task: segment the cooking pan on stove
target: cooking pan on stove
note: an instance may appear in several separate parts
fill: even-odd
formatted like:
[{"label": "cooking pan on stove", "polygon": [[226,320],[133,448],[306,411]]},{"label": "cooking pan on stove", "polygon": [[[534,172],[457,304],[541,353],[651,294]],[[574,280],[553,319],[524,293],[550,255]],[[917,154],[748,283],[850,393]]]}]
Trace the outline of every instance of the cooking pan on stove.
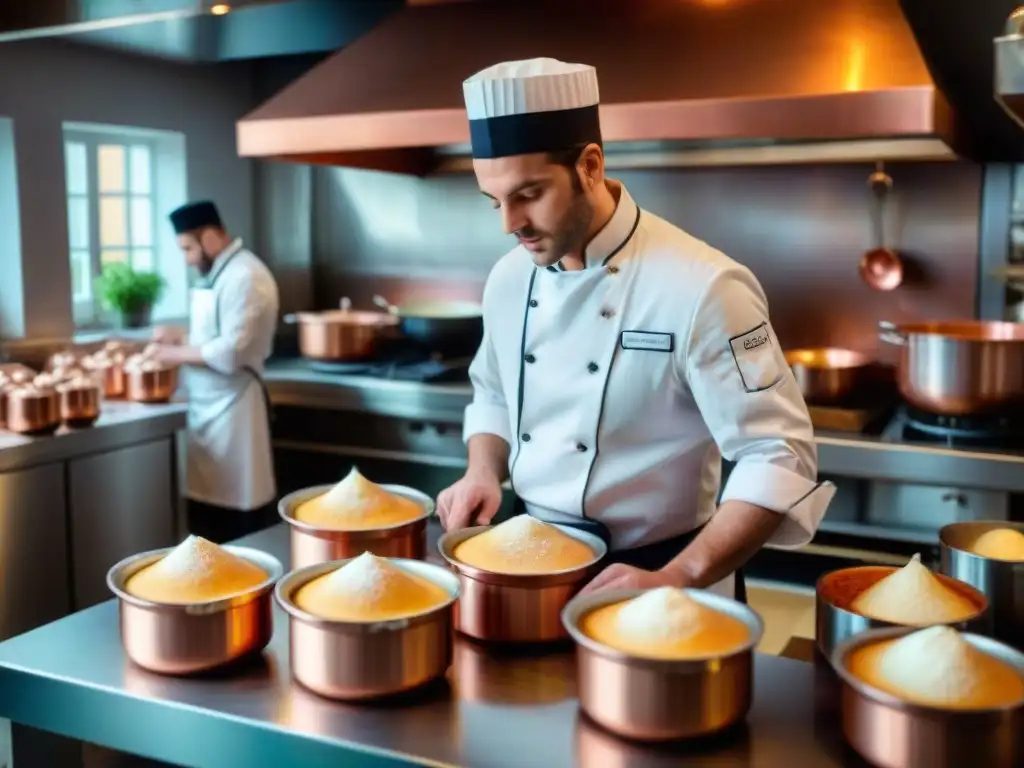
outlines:
[{"label": "cooking pan on stove", "polygon": [[398,318],[401,332],[407,339],[433,353],[439,353],[447,357],[472,356],[480,346],[483,336],[483,311],[479,303],[465,301],[425,300],[393,305],[381,296],[374,296],[374,303]]}]

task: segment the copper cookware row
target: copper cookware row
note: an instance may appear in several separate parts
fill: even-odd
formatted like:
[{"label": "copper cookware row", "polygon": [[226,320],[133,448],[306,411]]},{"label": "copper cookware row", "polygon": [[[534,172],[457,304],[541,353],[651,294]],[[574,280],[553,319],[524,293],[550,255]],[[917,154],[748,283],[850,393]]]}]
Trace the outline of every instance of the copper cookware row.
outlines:
[{"label": "copper cookware row", "polygon": [[745,645],[727,654],[698,659],[665,661],[628,656],[593,641],[579,630],[580,619],[592,610],[638,596],[642,590],[618,590],[574,598],[564,610],[560,619],[576,644],[579,704],[582,710],[599,725],[621,736],[644,741],[667,741],[709,735],[723,730],[745,718],[752,703],[753,681],[753,654],[764,633],[763,621],[754,611],[738,602],[705,590],[686,590],[689,597],[701,604],[739,620],[748,628],[749,638]]},{"label": "copper cookware row", "polygon": [[278,503],[278,512],[289,528],[291,559],[291,567],[295,569],[322,563],[355,557],[367,551],[381,557],[421,560],[426,557],[427,541],[427,519],[434,513],[435,503],[431,497],[414,489],[397,485],[381,485],[385,490],[413,501],[423,508],[423,515],[416,519],[386,528],[357,531],[326,530],[297,521],[294,516],[295,509],[304,502],[328,492],[333,486],[321,485],[296,491],[283,497]]},{"label": "copper cookware row", "polygon": [[[848,659],[853,652],[866,644],[904,636],[916,630],[904,627],[874,630],[848,639],[836,647],[830,658],[834,670],[842,681],[841,704],[842,731],[847,741],[860,755],[879,768],[962,768],[966,766],[985,766],[989,768],[1013,768],[1024,764],[1024,705],[973,711],[944,710],[913,705],[864,684],[848,671]],[[963,634],[964,639],[979,650],[1002,660],[1024,675],[1024,655],[995,640],[975,634]]]},{"label": "copper cookware row", "polygon": [[271,594],[283,571],[282,565],[270,555],[251,548],[226,545],[223,549],[258,566],[268,574],[267,580],[254,589],[235,596],[205,603],[181,605],[156,604],[133,596],[124,587],[131,576],[169,553],[172,547],[131,556],[113,566],[107,574],[107,585],[119,601],[120,634],[127,657],[142,668],[165,674],[184,675],[216,668],[261,651],[269,642],[273,632]]},{"label": "copper cookware row", "polygon": [[606,544],[597,536],[569,526],[557,526],[562,532],[583,542],[595,553],[595,559],[583,567],[542,575],[510,575],[487,572],[458,561],[452,553],[459,543],[486,530],[488,526],[478,526],[445,533],[437,545],[441,555],[458,575],[461,594],[455,613],[455,629],[468,636],[483,641],[518,643],[542,643],[566,639],[569,635],[561,619],[562,611],[571,599],[596,573],[607,552]]},{"label": "copper cookware row", "polygon": [[368,623],[323,620],[296,607],[293,597],[299,588],[315,578],[344,565],[347,561],[337,561],[304,567],[290,573],[278,583],[275,591],[277,601],[289,617],[290,661],[293,677],[302,685],[325,697],[344,700],[374,698],[411,690],[443,677],[451,664],[453,653],[452,619],[453,607],[459,595],[459,584],[456,576],[443,567],[416,560],[392,559],[393,564],[440,586],[448,592],[449,600],[426,613],[397,620]]}]

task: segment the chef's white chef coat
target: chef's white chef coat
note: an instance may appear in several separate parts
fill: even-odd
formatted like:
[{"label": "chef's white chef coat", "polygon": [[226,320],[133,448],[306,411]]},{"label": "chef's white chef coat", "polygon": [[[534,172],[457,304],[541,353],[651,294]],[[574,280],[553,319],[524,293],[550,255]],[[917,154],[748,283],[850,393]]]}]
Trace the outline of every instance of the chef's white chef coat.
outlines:
[{"label": "chef's white chef coat", "polygon": [[203,286],[192,290],[189,344],[199,348],[206,367],[189,366],[185,378],[188,395],[187,496],[193,500],[237,510],[254,510],[272,501],[276,495],[267,410],[260,378],[272,349],[279,307],[278,287],[267,266],[237,240],[216,258]]},{"label": "chef's white chef coat", "polygon": [[464,439],[483,432],[500,436],[510,444],[510,482],[531,515],[552,522],[583,516],[606,524],[615,551],[663,541],[696,529],[710,518],[718,504],[722,455],[736,463],[720,500],[738,499],[787,515],[771,543],[792,548],[810,541],[835,489],[816,484],[817,454],[808,412],[770,324],[766,297],[751,271],[657,216],[640,210],[622,185],[620,190],[615,215],[586,248],[586,269],[575,271],[535,266],[527,249],[518,246],[501,259],[489,275],[483,296],[485,337],[469,371],[475,394],[465,413]]}]

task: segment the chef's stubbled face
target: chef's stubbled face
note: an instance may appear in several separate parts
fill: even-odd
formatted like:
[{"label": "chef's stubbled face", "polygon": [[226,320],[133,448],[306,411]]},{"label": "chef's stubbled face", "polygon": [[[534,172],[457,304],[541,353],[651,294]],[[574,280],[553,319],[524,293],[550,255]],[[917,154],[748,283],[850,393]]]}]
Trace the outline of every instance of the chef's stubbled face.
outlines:
[{"label": "chef's stubbled face", "polygon": [[582,249],[594,217],[594,207],[582,185],[578,168],[569,168],[551,161],[546,152],[502,158],[474,160],[474,168],[481,191],[501,213],[505,232],[516,236],[522,246],[531,252],[534,262],[541,266],[554,264],[568,254]]},{"label": "chef's stubbled face", "polygon": [[214,257],[205,250],[202,240],[202,232],[181,234],[177,236],[177,244],[185,256],[187,264],[197,269],[200,274],[204,276],[208,274],[213,265]]}]

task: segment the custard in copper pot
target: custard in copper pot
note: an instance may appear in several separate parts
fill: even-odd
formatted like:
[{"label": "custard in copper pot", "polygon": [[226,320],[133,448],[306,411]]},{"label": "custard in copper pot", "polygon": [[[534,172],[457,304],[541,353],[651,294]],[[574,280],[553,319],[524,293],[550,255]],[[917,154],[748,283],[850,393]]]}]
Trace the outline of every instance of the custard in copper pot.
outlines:
[{"label": "custard in copper pot", "polygon": [[253,563],[224,549],[202,537],[190,536],[160,559],[131,576],[125,584],[125,591],[132,596],[155,603],[184,605],[209,602],[248,592],[265,583],[269,577],[268,573]]},{"label": "custard in copper pot", "polygon": [[851,608],[860,615],[879,620],[907,626],[927,626],[935,624],[950,624],[965,621],[978,613],[978,607],[963,595],[947,587],[920,561],[920,555],[915,555],[904,568],[898,570],[868,588],[852,602]]},{"label": "custard in copper pot", "polygon": [[1013,666],[971,644],[955,628],[937,625],[896,638],[876,641],[854,649],[846,660],[846,668],[853,676],[872,687],[894,696],[903,701],[927,707],[962,710],[995,709],[1024,703],[1024,677]]},{"label": "custard in copper pot", "polygon": [[1015,562],[1024,562],[1024,533],[1010,528],[995,528],[982,534],[967,548],[971,553],[987,559]]},{"label": "custard in copper pot", "polygon": [[750,632],[742,621],[692,599],[685,590],[671,587],[659,587],[630,599],[596,608],[581,619],[580,630],[594,641],[631,656],[671,661],[727,655],[745,646],[750,640]]},{"label": "custard in copper pot", "polygon": [[451,601],[451,591],[421,576],[406,570],[384,558],[365,552],[340,567],[316,578],[299,588],[293,598],[294,604],[300,609],[320,619],[345,622],[380,622],[406,618],[427,613]]},{"label": "custard in copper pot", "polygon": [[354,466],[347,476],[327,492],[302,503],[295,508],[293,516],[296,521],[325,530],[354,531],[387,528],[412,521],[424,516],[424,508],[414,501],[389,491],[365,478]]},{"label": "custard in copper pot", "polygon": [[469,566],[493,573],[519,575],[551,574],[583,567],[595,561],[598,556],[587,544],[563,532],[556,527],[525,514],[520,514],[458,544],[451,553],[455,559]]}]

